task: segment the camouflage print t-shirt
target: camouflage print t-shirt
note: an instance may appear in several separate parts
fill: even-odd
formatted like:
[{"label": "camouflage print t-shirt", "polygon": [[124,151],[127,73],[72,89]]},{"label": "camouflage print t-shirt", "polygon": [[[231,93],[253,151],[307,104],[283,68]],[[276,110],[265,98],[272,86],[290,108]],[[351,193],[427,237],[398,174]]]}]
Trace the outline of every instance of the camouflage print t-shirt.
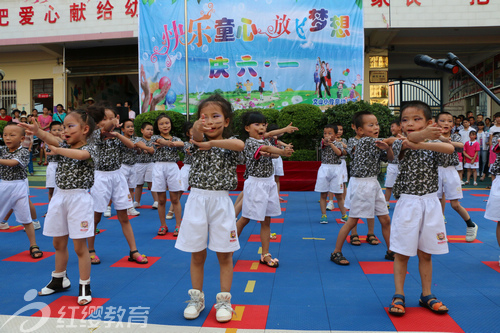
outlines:
[{"label": "camouflage print t-shirt", "polygon": [[422,196],[423,195],[433,193],[438,191],[438,153],[433,151],[420,149],[416,150],[406,149],[401,158],[402,140],[396,140],[392,147],[395,158],[400,158],[399,173],[393,188],[393,193],[395,198],[399,198],[401,194],[406,194]]},{"label": "camouflage print t-shirt", "polygon": [[[80,160],[74,159],[60,155],[58,165],[56,171],[56,184],[59,189],[83,189],[88,190],[94,185],[94,166],[93,159],[91,158],[87,160]],[[92,149],[89,145],[85,145],[77,149],[89,151],[92,156]],[[71,148],[65,141],[60,143],[60,147],[65,148]]]},{"label": "camouflage print t-shirt", "polygon": [[[208,150],[201,150],[195,145],[191,148],[193,158],[189,174],[189,185],[193,188],[208,190],[227,191],[236,189],[238,182],[236,171],[237,164],[240,160],[241,152],[215,147]],[[232,137],[229,139],[236,139],[236,137]]]},{"label": "camouflage print t-shirt", "polygon": [[30,155],[28,149],[19,146],[14,152],[10,152],[8,147],[4,146],[0,146],[0,159],[6,159],[15,160],[19,162],[16,166],[13,167],[4,165],[0,165],[0,179],[7,181],[22,180],[27,179],[27,172],[26,168],[29,162],[29,157]]}]

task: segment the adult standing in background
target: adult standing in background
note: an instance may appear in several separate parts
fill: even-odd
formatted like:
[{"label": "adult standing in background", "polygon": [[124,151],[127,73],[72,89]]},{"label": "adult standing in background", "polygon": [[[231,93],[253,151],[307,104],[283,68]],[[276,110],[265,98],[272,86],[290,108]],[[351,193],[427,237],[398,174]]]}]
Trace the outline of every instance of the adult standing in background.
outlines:
[{"label": "adult standing in background", "polygon": [[95,104],[95,100],[91,97],[88,98],[83,101],[86,103],[86,107],[88,107],[94,104]]},{"label": "adult standing in background", "polygon": [[64,123],[64,119],[66,116],[66,114],[64,108],[62,104],[58,104],[56,107],[56,112],[54,112],[53,117],[53,121],[58,121],[62,124]]},{"label": "adult standing in background", "polygon": [[131,109],[131,102],[129,101],[125,101],[124,106],[125,107],[127,107],[129,111],[129,115],[128,116],[130,120],[134,120],[136,117],[136,112],[132,110]]},{"label": "adult standing in background", "polygon": [[8,115],[7,114],[7,110],[4,108],[0,108],[0,121],[5,121],[9,122],[12,121],[12,117]]}]

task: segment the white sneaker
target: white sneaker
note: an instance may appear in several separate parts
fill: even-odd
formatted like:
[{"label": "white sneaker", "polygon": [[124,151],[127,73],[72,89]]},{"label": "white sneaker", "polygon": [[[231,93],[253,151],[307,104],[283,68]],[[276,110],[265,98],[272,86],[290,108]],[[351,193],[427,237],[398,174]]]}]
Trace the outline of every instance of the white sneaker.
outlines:
[{"label": "white sneaker", "polygon": [[139,214],[141,213],[134,208],[132,207],[127,209],[127,215],[132,216],[136,216],[141,215]]},{"label": "white sneaker", "polygon": [[103,215],[105,216],[103,217],[111,217],[111,208],[109,205],[106,210]]},{"label": "white sneaker", "polygon": [[0,225],[0,230],[5,230],[9,229],[9,224],[6,222],[1,222]]},{"label": "white sneaker", "polygon": [[35,230],[37,230],[41,228],[40,222],[38,221],[32,221],[34,229]]},{"label": "white sneaker", "polygon": [[157,209],[158,207],[158,203],[159,202],[155,201],[152,206],[152,209]]},{"label": "white sneaker", "polygon": [[473,227],[467,227],[466,236],[465,238],[466,242],[472,242],[476,239],[478,227],[477,224],[474,223],[475,226]]},{"label": "white sneaker", "polygon": [[139,203],[135,201],[134,200],[133,208],[137,208],[140,207],[140,203]]},{"label": "white sneaker", "polygon": [[201,312],[205,307],[204,294],[203,292],[195,289],[190,289],[188,292],[189,296],[190,294],[190,299],[187,306],[184,311],[184,315],[185,319],[194,319],[198,317]]},{"label": "white sneaker", "polygon": [[228,292],[221,292],[217,294],[216,299],[217,303],[215,304],[216,312],[216,318],[218,322],[227,322],[231,320],[233,314],[233,310],[231,306],[231,294]]},{"label": "white sneaker", "polygon": [[332,200],[330,200],[327,205],[326,208],[326,210],[331,211],[334,209],[334,204]]}]

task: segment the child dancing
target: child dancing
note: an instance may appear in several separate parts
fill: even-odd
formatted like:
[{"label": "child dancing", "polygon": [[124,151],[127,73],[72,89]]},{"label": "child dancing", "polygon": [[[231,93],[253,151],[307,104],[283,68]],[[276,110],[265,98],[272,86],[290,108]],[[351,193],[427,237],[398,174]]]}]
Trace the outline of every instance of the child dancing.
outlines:
[{"label": "child dancing", "polygon": [[240,153],[244,147],[244,143],[240,140],[230,136],[229,131],[232,114],[231,104],[219,95],[212,95],[198,105],[197,120],[193,126],[193,134],[191,154],[193,158],[189,175],[189,184],[191,188],[191,192],[186,203],[183,220],[175,246],[179,250],[192,253],[190,270],[192,287],[188,292],[190,300],[184,311],[184,318],[189,319],[195,319],[205,307],[205,302],[203,289],[204,271],[204,265],[207,255],[207,242],[210,238],[209,249],[216,252],[220,267],[220,291],[216,297],[216,319],[220,322],[226,322],[231,320],[233,311],[231,305],[231,289],[233,274],[233,266],[232,253],[240,248],[236,230],[233,204],[228,191],[236,189],[238,182],[236,168]]},{"label": "child dancing", "polygon": [[[4,127],[3,134],[3,139],[5,146],[0,147],[0,200],[2,203],[0,207],[0,216],[4,217],[12,209],[18,223],[23,224],[30,244],[29,252],[32,259],[38,259],[42,257],[43,253],[36,244],[35,230],[32,221],[29,201],[27,175],[27,168],[30,154],[28,150],[22,147],[22,143],[25,138],[25,129],[20,127],[15,123],[9,123]],[[0,223],[0,229],[9,229],[8,222]]]},{"label": "child dancing", "polygon": [[262,138],[266,133],[267,122],[264,115],[259,112],[253,111],[243,114],[242,121],[245,130],[249,136],[245,143],[244,155],[246,164],[246,169],[244,175],[245,180],[243,192],[242,215],[237,224],[239,236],[250,220],[254,220],[261,221],[261,226],[260,235],[262,246],[262,252],[260,260],[260,264],[265,264],[270,267],[278,267],[279,264],[277,259],[273,259],[269,252],[270,236],[270,222],[271,216],[277,216],[281,215],[281,210],[276,182],[274,180],[274,167],[272,161],[272,157],[283,156],[291,156],[293,149],[287,147],[280,149],[272,146],[269,141]]},{"label": "child dancing", "polygon": [[[389,249],[390,219],[384,196],[377,178],[377,176],[380,171],[380,160],[385,157],[385,150],[388,159],[392,160],[393,156],[391,147],[385,142],[378,138],[379,130],[378,120],[375,115],[368,111],[359,111],[353,115],[353,123],[360,138],[356,146],[356,152],[353,159],[351,169],[351,177],[349,186],[348,197],[350,213],[347,221],[339,231],[334,251],[331,255],[331,260],[338,265],[349,265],[349,261],[343,256],[342,251],[343,244],[348,234],[357,224],[359,218],[374,218],[375,214],[378,217],[382,227],[382,233]],[[372,232],[367,235],[367,243],[372,239],[376,240],[376,236]],[[392,252],[386,251],[386,259],[392,260]]]},{"label": "child dancing", "polygon": [[343,172],[340,157],[346,154],[342,142],[337,141],[336,136],[338,133],[338,127],[335,125],[329,124],[325,126],[324,131],[323,138],[321,142],[321,165],[318,171],[315,188],[315,192],[321,192],[320,203],[322,217],[321,215],[320,223],[325,224],[329,222],[326,214],[327,200],[328,193],[334,193],[341,212],[341,217],[344,222],[347,222],[348,218],[344,204],[343,192],[344,192]]},{"label": "child dancing", "polygon": [[431,293],[432,279],[432,254],[443,254],[448,252],[447,236],[443,217],[439,201],[436,193],[438,189],[438,165],[436,152],[448,154],[452,154],[454,150],[452,144],[441,142],[423,142],[436,139],[442,134],[440,128],[433,125],[431,110],[428,105],[420,101],[411,101],[404,105],[400,113],[402,128],[408,139],[394,141],[393,150],[396,157],[400,159],[400,171],[394,187],[394,196],[399,199],[395,208],[391,227],[390,244],[390,250],[395,251],[394,270],[395,291],[389,310],[390,314],[398,316],[404,315],[405,308],[404,284],[407,271],[407,264],[410,256],[418,255],[422,290],[419,302],[420,306],[427,308],[436,313],[446,313],[449,309]]},{"label": "child dancing", "polygon": [[153,127],[155,134],[151,139],[157,146],[153,158],[155,162],[153,166],[153,181],[152,192],[156,192],[158,196],[158,212],[161,226],[158,231],[158,235],[166,235],[168,231],[165,219],[166,215],[166,203],[167,199],[166,194],[167,188],[169,192],[172,207],[175,215],[176,223],[175,229],[173,235],[174,237],[178,236],[181,221],[182,209],[180,202],[180,197],[182,193],[182,185],[180,177],[180,171],[177,162],[180,160],[178,150],[183,148],[184,144],[180,139],[170,134],[172,127],[172,122],[169,116],[165,114],[160,114],[156,120]]},{"label": "child dancing", "polygon": [[94,235],[94,223],[93,200],[88,191],[94,183],[94,167],[91,157],[91,149],[86,141],[95,128],[95,124],[92,118],[84,110],[75,110],[66,116],[64,120],[63,141],[49,133],[42,130],[36,125],[22,125],[49,145],[50,153],[59,155],[59,159],[55,177],[57,189],[49,204],[43,231],[44,236],[53,237],[53,243],[55,250],[55,269],[52,273],[52,280],[39,292],[40,296],[48,295],[68,289],[71,285],[66,273],[69,254],[67,246],[69,237],[73,240],[74,250],[78,257],[78,264],[80,277],[79,288],[78,305],[88,305],[92,299],[90,285],[91,264],[87,244],[87,238]]}]

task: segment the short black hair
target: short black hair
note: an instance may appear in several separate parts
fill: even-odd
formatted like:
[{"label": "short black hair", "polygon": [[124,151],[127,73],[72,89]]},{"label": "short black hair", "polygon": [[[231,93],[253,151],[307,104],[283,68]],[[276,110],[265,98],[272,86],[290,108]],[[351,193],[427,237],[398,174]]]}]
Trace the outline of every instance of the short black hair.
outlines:
[{"label": "short black hair", "polygon": [[399,119],[396,119],[392,121],[391,124],[392,126],[392,124],[396,124],[397,126],[401,126],[401,123]]},{"label": "short black hair", "polygon": [[52,121],[49,126],[49,127],[51,130],[53,126],[61,125],[63,124],[59,121]]},{"label": "short black hair", "polygon": [[64,109],[64,106],[61,104],[57,104],[56,107],[60,106],[60,107]]},{"label": "short black hair", "polygon": [[402,105],[400,113],[400,120],[403,114],[403,113],[406,109],[410,107],[414,107],[422,111],[423,111],[424,117],[426,121],[431,120],[432,118],[432,112],[428,104],[419,100],[412,100],[414,101],[401,102]]},{"label": "short black hair", "polygon": [[191,138],[187,135],[190,130],[193,126],[194,124],[191,122],[190,121],[186,121],[184,124],[183,128],[183,132],[188,140]]},{"label": "short black hair", "polygon": [[369,111],[365,110],[363,110],[355,113],[352,118],[352,123],[355,127],[356,129],[362,127],[364,123],[363,121],[363,117],[366,115],[373,115],[373,113]]},{"label": "short black hair", "polygon": [[436,122],[438,121],[441,115],[449,115],[453,117],[454,116],[450,113],[445,111],[441,111],[443,112],[438,113],[435,118]]},{"label": "short black hair", "polygon": [[485,126],[485,123],[482,121],[480,121],[475,124],[478,126]]},{"label": "short black hair", "polygon": [[476,134],[477,136],[477,132],[474,130],[473,130],[469,132],[469,137],[470,135],[471,134]]},{"label": "short black hair", "polygon": [[279,129],[279,126],[277,124],[273,123],[274,124],[269,124],[267,128],[267,132],[273,131]]},{"label": "short black hair", "polygon": [[145,121],[147,122],[143,122],[141,126],[141,129],[145,129],[147,125],[148,126],[153,126],[153,124],[149,122]]},{"label": "short black hair", "polygon": [[333,129],[334,133],[337,134],[338,132],[338,126],[335,124],[328,124],[324,126],[324,129],[328,128]]}]

